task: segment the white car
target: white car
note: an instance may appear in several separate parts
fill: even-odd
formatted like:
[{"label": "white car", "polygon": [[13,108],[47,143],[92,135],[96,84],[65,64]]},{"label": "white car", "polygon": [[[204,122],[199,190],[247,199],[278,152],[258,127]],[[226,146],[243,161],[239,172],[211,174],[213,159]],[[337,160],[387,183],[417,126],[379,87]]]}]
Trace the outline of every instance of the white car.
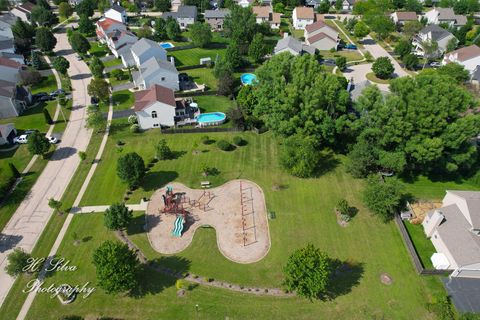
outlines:
[{"label": "white car", "polygon": [[56,137],[50,136],[46,136],[46,137],[50,144],[54,144],[58,143],[58,139]]},{"label": "white car", "polygon": [[26,144],[28,141],[28,136],[24,134],[14,138],[13,142],[19,144]]}]

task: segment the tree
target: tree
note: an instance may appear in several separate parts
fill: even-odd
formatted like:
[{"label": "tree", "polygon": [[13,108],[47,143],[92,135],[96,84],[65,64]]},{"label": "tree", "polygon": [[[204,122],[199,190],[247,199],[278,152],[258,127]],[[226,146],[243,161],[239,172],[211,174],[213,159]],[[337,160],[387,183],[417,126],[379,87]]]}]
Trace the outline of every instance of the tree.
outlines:
[{"label": "tree", "polygon": [[363,198],[365,203],[373,213],[381,217],[383,221],[387,222],[393,218],[397,211],[401,209],[403,197],[403,186],[397,178],[389,178],[385,179],[385,183],[378,175],[370,175],[367,180],[367,185],[363,193]]},{"label": "tree", "polygon": [[51,10],[51,7],[47,0],[36,0],[36,5],[46,9],[47,10]]},{"label": "tree", "polygon": [[90,44],[86,38],[81,34],[78,32],[74,32],[69,39],[71,45],[73,50],[78,53],[81,54],[86,54],[90,48]]},{"label": "tree", "polygon": [[185,0],[181,2],[185,5],[195,6],[200,10],[198,11],[202,12],[205,10],[211,9],[210,8],[210,1],[208,0]]},{"label": "tree", "polygon": [[140,28],[136,30],[136,33],[139,38],[146,38],[151,39],[153,36],[152,29],[149,25],[145,24]]},{"label": "tree", "polygon": [[55,198],[50,198],[48,202],[48,205],[51,209],[56,210],[60,213],[63,213],[60,211],[62,206],[62,202],[54,199]]},{"label": "tree", "polygon": [[43,108],[43,113],[46,124],[50,125],[53,124],[53,121],[48,111],[49,110],[45,108],[44,110]]},{"label": "tree", "polygon": [[168,36],[169,39],[174,40],[175,40],[180,36],[181,32],[180,26],[176,20],[170,17],[167,19],[166,26],[166,32]]},{"label": "tree", "polygon": [[427,40],[428,41],[422,41],[421,44],[422,49],[423,49],[425,61],[423,67],[424,68],[427,63],[438,54],[438,42],[434,41],[431,41]]},{"label": "tree", "polygon": [[405,10],[408,11],[412,11],[420,14],[421,13],[422,13],[423,6],[421,2],[417,0],[406,0],[405,5]]},{"label": "tree", "polygon": [[246,86],[242,86],[238,93],[236,100],[237,104],[241,111],[243,121],[245,125],[249,128],[259,127],[262,125],[260,120],[252,114],[257,103],[257,98],[255,92],[255,86],[248,85]]},{"label": "tree", "polygon": [[100,132],[104,130],[107,122],[102,113],[97,107],[93,108],[89,108],[87,112],[86,126],[87,128],[95,130],[96,132]]},{"label": "tree", "polygon": [[54,68],[60,73],[64,75],[66,74],[68,69],[70,66],[69,61],[65,58],[62,56],[58,56],[54,58],[52,63]]},{"label": "tree", "polygon": [[156,156],[157,159],[162,160],[166,160],[171,158],[172,154],[172,152],[167,143],[165,139],[161,139],[157,144],[155,148]]},{"label": "tree", "polygon": [[74,11],[72,7],[67,3],[66,2],[62,2],[58,7],[58,9],[59,15],[65,18],[66,18],[70,17],[73,13]]},{"label": "tree", "polygon": [[268,48],[266,47],[264,38],[262,34],[260,33],[256,33],[249,47],[248,54],[248,56],[258,63],[262,61],[264,57],[267,53]]},{"label": "tree", "polygon": [[7,255],[7,260],[8,262],[5,268],[5,270],[9,276],[15,277],[25,272],[27,267],[30,263],[31,255],[27,253],[21,248],[15,248],[11,253]]},{"label": "tree", "polygon": [[212,38],[212,34],[210,25],[207,23],[195,22],[194,24],[190,26],[190,31],[191,37],[193,44],[199,47],[205,47],[211,42]]},{"label": "tree", "polygon": [[437,72],[441,75],[447,76],[453,78],[456,82],[460,84],[465,82],[469,80],[470,76],[468,70],[465,69],[464,66],[457,63],[449,63],[437,69]]},{"label": "tree", "polygon": [[115,293],[129,291],[136,287],[137,283],[136,278],[136,273],[138,269],[139,262],[134,252],[130,250],[127,244],[123,244],[117,241],[105,241],[94,251],[92,260],[96,269],[97,281],[100,287],[104,289],[108,293]]},{"label": "tree", "polygon": [[0,10],[3,11],[8,11],[9,6],[10,4],[8,0],[0,0]]},{"label": "tree", "polygon": [[104,65],[103,63],[98,57],[94,56],[91,61],[90,64],[90,69],[92,73],[95,78],[103,78]]},{"label": "tree", "polygon": [[164,12],[170,11],[171,7],[171,3],[170,0],[155,0],[154,3],[155,9],[159,11]]},{"label": "tree", "polygon": [[31,57],[32,65],[34,69],[39,70],[42,68],[43,63],[42,61],[40,52],[36,51],[32,51]]},{"label": "tree", "polygon": [[35,27],[23,21],[19,18],[17,18],[16,22],[12,25],[11,29],[14,37],[15,46],[20,53],[25,53],[30,51],[31,46],[33,42],[33,38],[35,34]]},{"label": "tree", "polygon": [[391,77],[394,71],[394,67],[389,58],[387,57],[378,57],[372,66],[372,71],[374,72],[375,76],[381,79],[387,79]]},{"label": "tree", "polygon": [[339,70],[342,71],[346,68],[347,62],[347,61],[346,57],[340,56],[335,59],[335,63]]},{"label": "tree", "polygon": [[37,71],[27,71],[22,74],[22,84],[25,85],[31,85],[40,82],[42,77],[40,73]]},{"label": "tree", "polygon": [[372,31],[374,31],[378,35],[380,39],[384,39],[388,37],[389,34],[395,30],[395,26],[393,22],[390,18],[390,17],[382,15],[376,15],[368,19],[370,22],[368,23]]},{"label": "tree", "polygon": [[36,44],[42,51],[47,52],[52,51],[53,49],[56,45],[57,41],[50,29],[43,27],[39,27],[41,28],[37,28],[36,32],[35,41]]},{"label": "tree", "polygon": [[395,9],[400,9],[404,8],[405,4],[405,0],[393,0],[392,3]]},{"label": "tree", "polygon": [[407,21],[403,26],[403,34],[409,39],[410,39],[416,34],[424,27],[422,23],[419,21]]},{"label": "tree", "polygon": [[166,22],[165,20],[161,18],[156,18],[158,19],[155,19],[154,29],[154,33],[153,35],[155,40],[160,41],[168,39],[168,37],[166,29]]},{"label": "tree", "polygon": [[402,40],[398,41],[394,48],[394,52],[395,54],[400,56],[401,59],[403,59],[406,55],[411,53],[412,49],[412,45],[410,41],[407,39],[400,39]]},{"label": "tree", "polygon": [[104,223],[106,227],[110,230],[121,230],[127,228],[133,217],[132,211],[123,203],[115,203],[108,208],[105,212],[104,219]]},{"label": "tree", "polygon": [[233,69],[230,63],[224,58],[221,57],[216,61],[215,66],[213,72],[214,76],[218,79],[222,78],[223,77],[228,74],[230,75],[233,73]]},{"label": "tree", "polygon": [[103,14],[110,8],[111,4],[109,0],[98,0],[97,3],[97,8],[99,12]]},{"label": "tree", "polygon": [[327,254],[314,247],[311,243],[305,247],[294,251],[290,256],[284,269],[284,275],[285,277],[284,284],[289,291],[295,291],[298,295],[313,299],[322,298],[326,296],[331,282],[331,277],[334,270],[332,261]]},{"label": "tree", "polygon": [[225,58],[226,62],[230,65],[232,69],[236,69],[240,67],[243,63],[243,60],[240,51],[239,47],[235,42],[231,42],[228,46],[225,54]]},{"label": "tree", "polygon": [[363,21],[360,21],[356,23],[354,27],[354,33],[355,37],[360,38],[360,39],[365,37],[366,36],[370,33],[370,29],[368,27]]},{"label": "tree", "polygon": [[218,94],[221,95],[228,96],[232,94],[235,87],[235,80],[232,73],[226,73],[219,78],[218,90]]},{"label": "tree", "polygon": [[125,73],[123,71],[119,69],[115,69],[110,72],[110,75],[114,78],[118,80],[120,80],[124,79]]},{"label": "tree", "polygon": [[19,178],[21,175],[17,168],[16,167],[13,163],[9,162],[9,166],[12,176],[16,178]]},{"label": "tree", "polygon": [[33,132],[35,133],[30,134],[28,138],[27,148],[32,155],[40,155],[44,156],[49,150],[50,148],[50,144],[47,138],[42,134],[38,132]]},{"label": "tree", "polygon": [[330,6],[331,6],[329,1],[327,0],[322,0],[320,3],[320,4],[317,9],[318,13],[325,14],[329,12]]},{"label": "tree", "polygon": [[415,70],[419,62],[419,60],[417,56],[411,53],[410,53],[406,55],[405,55],[402,60],[408,70]]},{"label": "tree", "polygon": [[341,0],[336,0],[335,3],[335,8],[337,12],[341,12],[343,9],[343,1]]},{"label": "tree", "polygon": [[94,12],[94,10],[96,7],[96,1],[94,0],[83,0],[78,4],[76,5],[75,10],[76,11],[78,16],[80,16],[84,15],[88,17],[89,17],[93,16]]},{"label": "tree", "polygon": [[313,176],[317,169],[320,161],[320,155],[317,149],[316,143],[312,137],[303,137],[299,135],[295,135],[287,138],[283,141],[279,160],[281,165],[281,166],[294,176],[305,178]]},{"label": "tree", "polygon": [[447,44],[446,51],[449,52],[453,51],[457,48],[458,44],[458,40],[454,37],[450,39]]},{"label": "tree", "polygon": [[87,87],[88,94],[91,96],[96,97],[103,101],[108,101],[109,97],[109,84],[102,78],[95,78],[93,79],[92,79]]},{"label": "tree", "polygon": [[34,7],[31,12],[30,17],[31,15],[31,20],[41,26],[51,26],[57,23],[58,23],[58,19],[53,13],[53,12],[40,6],[34,6]]},{"label": "tree", "polygon": [[237,44],[241,47],[242,53],[247,52],[248,46],[252,41],[257,29],[256,20],[255,16],[250,8],[244,8],[240,6],[233,6],[229,15],[225,18],[223,26],[225,35],[225,37],[229,39]]},{"label": "tree", "polygon": [[121,180],[129,185],[130,187],[138,184],[143,177],[145,173],[145,167],[143,159],[135,152],[131,152],[119,158],[117,162],[117,174]]},{"label": "tree", "polygon": [[87,15],[84,14],[80,16],[78,27],[78,31],[83,34],[88,35],[94,34],[95,30],[95,26],[93,22]]}]

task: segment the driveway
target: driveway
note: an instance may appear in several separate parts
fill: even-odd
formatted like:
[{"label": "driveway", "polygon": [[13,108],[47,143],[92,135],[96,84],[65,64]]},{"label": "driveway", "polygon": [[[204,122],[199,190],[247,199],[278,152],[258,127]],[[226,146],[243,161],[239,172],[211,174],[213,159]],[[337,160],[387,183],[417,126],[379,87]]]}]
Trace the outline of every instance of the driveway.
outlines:
[{"label": "driveway", "polygon": [[[357,65],[349,66],[343,71],[343,75],[347,78],[347,80],[353,79],[353,84],[357,84],[366,80],[367,80],[366,75],[368,73],[372,72],[371,68],[372,64],[370,63],[368,64],[361,64]],[[380,90],[385,91],[389,91],[389,87],[388,84],[383,84],[373,83],[378,86]]]},{"label": "driveway", "polygon": [[87,65],[82,61],[78,61],[72,52],[65,33],[55,34],[57,41],[55,51],[61,51],[63,55],[70,63],[69,74],[72,79],[73,95],[73,106],[69,121],[59,144],[51,159],[0,235],[1,240],[0,245],[0,306],[14,283],[14,279],[7,275],[4,270],[7,256],[14,247],[20,247],[28,252],[32,251],[51,216],[53,211],[48,205],[48,198],[61,199],[81,160],[76,153],[86,149],[91,137],[91,131],[85,128],[86,108],[90,101],[87,91],[87,86],[91,78],[90,71]]},{"label": "driveway", "polygon": [[112,87],[112,92],[115,92],[123,90],[127,90],[135,87],[133,82],[126,82],[128,83],[119,84],[115,86]]},{"label": "driveway", "polygon": [[394,73],[394,77],[401,77],[410,75],[399,65],[399,64],[383,47],[376,43],[375,39],[374,41],[370,36],[368,36],[361,42],[364,46],[364,48],[370,52],[372,56],[376,59],[380,57],[388,57],[391,61],[395,69]]}]

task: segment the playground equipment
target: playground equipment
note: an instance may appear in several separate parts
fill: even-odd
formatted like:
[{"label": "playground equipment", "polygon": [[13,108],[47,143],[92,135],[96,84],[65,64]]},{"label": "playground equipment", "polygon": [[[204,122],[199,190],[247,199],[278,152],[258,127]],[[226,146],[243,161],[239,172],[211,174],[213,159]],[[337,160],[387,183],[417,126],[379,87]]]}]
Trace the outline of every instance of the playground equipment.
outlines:
[{"label": "playground equipment", "polygon": [[[255,219],[255,213],[253,205],[253,196],[251,188],[243,188],[241,180],[240,183],[240,196],[242,219],[243,241],[245,246],[252,244],[257,242],[256,228]],[[253,230],[253,239],[249,241],[249,233]],[[247,223],[247,219],[250,219],[250,224]]]},{"label": "playground equipment", "polygon": [[172,231],[172,235],[176,237],[181,237],[185,220],[183,217],[184,216],[178,215],[174,223],[174,228]]}]

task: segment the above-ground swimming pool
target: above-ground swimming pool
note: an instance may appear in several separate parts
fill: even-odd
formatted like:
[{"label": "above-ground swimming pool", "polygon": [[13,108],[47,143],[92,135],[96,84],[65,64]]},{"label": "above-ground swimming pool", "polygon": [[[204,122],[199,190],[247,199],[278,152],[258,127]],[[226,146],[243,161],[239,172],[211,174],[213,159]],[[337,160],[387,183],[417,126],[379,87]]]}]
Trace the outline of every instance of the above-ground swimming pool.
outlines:
[{"label": "above-ground swimming pool", "polygon": [[213,112],[211,113],[207,113],[201,114],[196,117],[197,121],[200,126],[206,126],[219,125],[224,123],[226,119],[226,115],[224,113],[220,112]]},{"label": "above-ground swimming pool", "polygon": [[168,42],[162,42],[164,43],[160,43],[160,46],[165,49],[173,48],[175,46],[172,43]]},{"label": "above-ground swimming pool", "polygon": [[242,83],[242,84],[247,85],[251,85],[255,83],[257,79],[256,75],[251,73],[244,73],[246,74],[242,74],[240,78]]}]

